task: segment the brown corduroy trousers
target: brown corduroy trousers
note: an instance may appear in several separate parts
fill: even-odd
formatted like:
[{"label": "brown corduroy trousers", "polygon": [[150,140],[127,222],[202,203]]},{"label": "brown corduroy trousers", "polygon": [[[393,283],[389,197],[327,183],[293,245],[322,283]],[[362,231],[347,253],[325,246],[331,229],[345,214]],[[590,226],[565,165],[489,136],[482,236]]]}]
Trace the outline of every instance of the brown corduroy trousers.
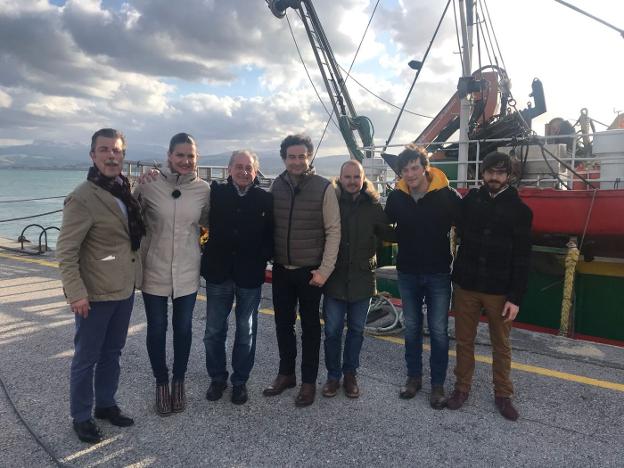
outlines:
[{"label": "brown corduroy trousers", "polygon": [[454,372],[456,377],[455,390],[468,393],[471,387],[475,364],[474,353],[474,345],[481,313],[483,309],[488,319],[488,325],[493,357],[493,380],[495,396],[500,397],[510,397],[513,393],[513,386],[510,378],[511,364],[511,347],[509,338],[512,322],[505,322],[501,314],[506,300],[505,295],[492,295],[463,289],[454,283],[453,304],[452,309],[455,314],[455,328],[457,361]]}]

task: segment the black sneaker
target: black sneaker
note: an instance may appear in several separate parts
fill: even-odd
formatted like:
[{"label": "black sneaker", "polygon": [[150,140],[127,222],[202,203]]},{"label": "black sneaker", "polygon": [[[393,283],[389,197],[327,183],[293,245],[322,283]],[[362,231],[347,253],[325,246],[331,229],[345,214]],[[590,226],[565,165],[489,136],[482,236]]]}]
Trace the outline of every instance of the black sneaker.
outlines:
[{"label": "black sneaker", "polygon": [[241,405],[247,402],[248,398],[248,394],[245,383],[240,385],[234,385],[232,391],[231,402],[238,405]]},{"label": "black sneaker", "polygon": [[103,436],[100,430],[93,419],[91,419],[81,422],[73,422],[73,428],[77,435],[80,440],[87,443],[93,444],[101,442],[103,438]]},{"label": "black sneaker", "polygon": [[126,415],[123,414],[118,406],[114,406],[105,408],[95,408],[94,412],[95,418],[100,419],[108,420],[111,424],[120,427],[128,427],[134,425],[134,420]]},{"label": "black sneaker", "polygon": [[227,386],[227,382],[222,382],[212,381],[207,391],[206,395],[206,399],[210,401],[216,401],[220,399],[223,395],[224,391]]}]

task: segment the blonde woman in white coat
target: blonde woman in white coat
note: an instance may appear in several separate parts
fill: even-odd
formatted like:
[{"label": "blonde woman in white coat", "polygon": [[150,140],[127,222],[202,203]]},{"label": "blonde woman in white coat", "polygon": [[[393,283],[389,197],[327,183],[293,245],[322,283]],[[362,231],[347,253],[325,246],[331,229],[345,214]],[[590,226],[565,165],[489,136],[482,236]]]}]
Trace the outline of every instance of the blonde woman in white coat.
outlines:
[{"label": "blonde woman in white coat", "polygon": [[[147,349],[156,383],[156,412],[162,416],[183,411],[185,407],[184,379],[190,352],[192,333],[192,317],[199,285],[200,253],[200,225],[207,225],[210,189],[208,184],[197,176],[197,147],[193,137],[185,133],[180,133],[171,138],[167,159],[167,167],[161,169],[155,181],[138,185],[135,193],[142,207],[147,231],[146,238],[142,244],[144,272],[142,290],[147,320]],[[170,389],[166,353],[166,335],[168,323],[168,300],[170,296],[173,303],[172,320],[174,353],[171,385]]]}]

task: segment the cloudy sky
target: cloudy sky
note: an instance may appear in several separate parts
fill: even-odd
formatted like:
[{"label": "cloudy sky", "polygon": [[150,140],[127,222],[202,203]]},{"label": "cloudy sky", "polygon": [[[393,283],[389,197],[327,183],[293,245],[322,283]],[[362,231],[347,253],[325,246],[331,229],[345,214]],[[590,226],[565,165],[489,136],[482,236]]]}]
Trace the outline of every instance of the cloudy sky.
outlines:
[{"label": "cloudy sky", "polygon": [[[86,143],[95,129],[109,125],[125,131],[131,148],[132,142],[165,146],[172,134],[183,130],[194,134],[204,155],[246,147],[264,151],[276,148],[287,133],[306,131],[318,142],[328,118],[301,64],[286,20],[273,17],[263,0],[0,0],[0,145],[46,140],[64,143]],[[615,117],[614,110],[624,111],[624,39],[617,33],[550,0],[488,0],[489,11],[519,108],[525,107],[533,77],[543,80],[549,112],[533,126],[541,134],[544,123],[557,115],[574,121],[584,106],[595,119],[609,124]],[[422,58],[445,4],[446,0],[381,0],[353,69],[355,79],[387,101],[401,105],[414,75],[406,62]],[[411,98],[394,142],[412,141],[430,120],[423,116],[435,116],[454,91],[461,68],[452,13],[450,9]],[[313,0],[341,67],[348,68],[377,0]],[[350,80],[349,88],[358,113],[370,117],[374,124],[377,144],[385,141],[398,111]],[[620,0],[569,0],[576,5],[624,29],[624,2]],[[288,14],[303,55],[324,103],[328,102],[302,26],[292,9]],[[336,128],[330,126],[319,155],[346,153]]]}]

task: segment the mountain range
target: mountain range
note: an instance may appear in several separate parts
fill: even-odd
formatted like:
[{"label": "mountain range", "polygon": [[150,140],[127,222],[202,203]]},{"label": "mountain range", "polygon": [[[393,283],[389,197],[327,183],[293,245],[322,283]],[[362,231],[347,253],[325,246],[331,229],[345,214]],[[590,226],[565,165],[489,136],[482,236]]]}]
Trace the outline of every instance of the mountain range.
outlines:
[{"label": "mountain range", "polygon": [[[41,140],[37,140],[30,144],[7,146],[0,146],[0,169],[46,169],[85,170],[91,165],[88,155],[89,149],[87,145],[69,144]],[[166,148],[154,145],[133,144],[126,154],[126,159],[131,161],[154,162],[162,162],[165,158]],[[265,176],[274,176],[284,171],[284,165],[277,151],[259,151],[258,156],[260,160],[261,170]],[[338,174],[341,164],[349,157],[345,155],[318,157],[314,163],[317,173],[326,176],[333,176]],[[199,164],[203,166],[227,166],[231,153],[225,152],[209,155],[201,155]]]}]

